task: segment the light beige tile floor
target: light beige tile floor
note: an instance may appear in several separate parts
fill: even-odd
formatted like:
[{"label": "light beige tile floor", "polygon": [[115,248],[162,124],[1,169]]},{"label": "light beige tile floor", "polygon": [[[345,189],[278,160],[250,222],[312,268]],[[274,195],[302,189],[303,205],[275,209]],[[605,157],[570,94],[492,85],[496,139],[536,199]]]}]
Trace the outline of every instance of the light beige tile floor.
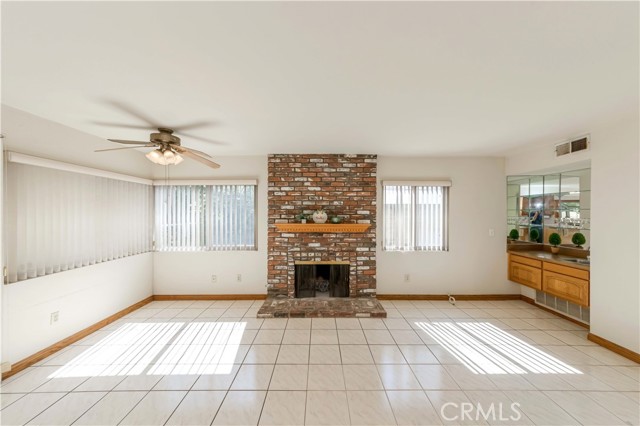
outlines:
[{"label": "light beige tile floor", "polygon": [[147,305],[1,383],[0,424],[87,425],[145,424],[222,425],[339,425],[526,424],[549,425],[584,424],[613,425],[638,425],[640,421],[640,366],[586,340],[586,329],[520,301],[459,301],[454,307],[445,301],[404,301],[384,302],[389,319],[255,319],[261,301],[161,301]]}]

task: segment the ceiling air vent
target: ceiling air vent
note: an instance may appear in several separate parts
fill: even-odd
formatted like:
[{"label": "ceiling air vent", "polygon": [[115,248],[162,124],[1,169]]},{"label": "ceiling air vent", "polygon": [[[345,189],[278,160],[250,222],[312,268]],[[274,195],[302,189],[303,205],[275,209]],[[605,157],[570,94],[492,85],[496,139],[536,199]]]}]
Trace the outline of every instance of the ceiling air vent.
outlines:
[{"label": "ceiling air vent", "polygon": [[586,150],[589,148],[589,140],[588,136],[579,139],[567,142],[562,143],[555,146],[556,157],[562,156]]}]

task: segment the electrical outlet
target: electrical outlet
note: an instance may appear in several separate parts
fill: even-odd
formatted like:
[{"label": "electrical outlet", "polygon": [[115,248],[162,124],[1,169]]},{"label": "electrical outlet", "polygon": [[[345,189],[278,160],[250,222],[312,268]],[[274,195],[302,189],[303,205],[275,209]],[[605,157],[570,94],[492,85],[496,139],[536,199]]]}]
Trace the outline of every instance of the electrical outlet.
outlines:
[{"label": "electrical outlet", "polygon": [[490,228],[489,231],[489,237],[494,237],[495,235],[495,230],[492,228]]},{"label": "electrical outlet", "polygon": [[405,274],[404,277],[404,282],[410,282],[410,274]]},{"label": "electrical outlet", "polygon": [[211,282],[212,284],[216,284],[217,282],[217,275],[211,275]]},{"label": "electrical outlet", "polygon": [[50,325],[51,325],[58,322],[59,320],[59,311],[57,311],[50,314]]},{"label": "electrical outlet", "polygon": [[242,280],[242,274],[237,274],[237,282],[241,282]]}]

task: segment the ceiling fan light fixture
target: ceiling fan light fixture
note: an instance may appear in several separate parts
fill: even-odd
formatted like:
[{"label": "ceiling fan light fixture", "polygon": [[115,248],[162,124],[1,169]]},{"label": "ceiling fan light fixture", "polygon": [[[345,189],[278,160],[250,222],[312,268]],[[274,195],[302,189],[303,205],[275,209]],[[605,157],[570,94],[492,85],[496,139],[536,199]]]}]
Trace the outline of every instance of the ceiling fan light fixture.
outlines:
[{"label": "ceiling fan light fixture", "polygon": [[165,151],[164,149],[163,155],[166,161],[171,164],[174,162],[175,156],[175,155],[172,150],[168,149],[166,149]]},{"label": "ceiling fan light fixture", "polygon": [[151,151],[145,155],[149,160],[156,164],[163,165],[176,165],[181,163],[185,159],[179,154],[174,152],[170,149],[156,149]]},{"label": "ceiling fan light fixture", "polygon": [[156,149],[151,151],[145,155],[148,159],[154,163],[159,164],[161,160],[165,160],[164,159],[162,152],[158,149]]},{"label": "ceiling fan light fixture", "polygon": [[171,149],[167,149],[163,151],[163,158],[165,163],[163,164],[174,165],[181,163],[183,160],[182,156]]}]

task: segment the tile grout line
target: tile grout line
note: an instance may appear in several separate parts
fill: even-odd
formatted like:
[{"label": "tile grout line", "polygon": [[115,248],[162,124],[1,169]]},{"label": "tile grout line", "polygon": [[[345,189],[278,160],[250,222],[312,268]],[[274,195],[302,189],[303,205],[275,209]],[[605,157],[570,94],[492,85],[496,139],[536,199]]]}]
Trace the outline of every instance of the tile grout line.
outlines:
[{"label": "tile grout line", "polygon": [[[259,423],[263,413],[266,402],[268,396],[271,383],[275,370],[277,359],[278,356],[284,339],[284,336],[288,319],[287,319],[287,323],[286,322],[283,331],[278,350],[278,354],[274,363],[269,380],[269,382],[267,385],[264,398],[256,424],[258,424]],[[264,325],[264,321],[261,326]]]},{"label": "tile grout line", "polygon": [[[111,391],[104,391],[104,395],[96,401],[96,402],[86,409],[83,413],[70,423],[70,425],[73,425],[89,411],[101,401],[109,395]],[[78,393],[83,393],[81,392],[75,392]]]},{"label": "tile grout line", "polygon": [[[59,398],[53,402],[41,411],[36,414],[36,415],[32,417],[26,422],[23,424],[28,424],[29,422],[33,420],[41,414],[43,413],[54,405],[69,394],[71,392],[65,392],[64,391],[65,395]],[[51,392],[54,393],[58,393],[56,392]],[[28,393],[31,394],[31,392]],[[1,419],[1,415],[0,417]]]}]

